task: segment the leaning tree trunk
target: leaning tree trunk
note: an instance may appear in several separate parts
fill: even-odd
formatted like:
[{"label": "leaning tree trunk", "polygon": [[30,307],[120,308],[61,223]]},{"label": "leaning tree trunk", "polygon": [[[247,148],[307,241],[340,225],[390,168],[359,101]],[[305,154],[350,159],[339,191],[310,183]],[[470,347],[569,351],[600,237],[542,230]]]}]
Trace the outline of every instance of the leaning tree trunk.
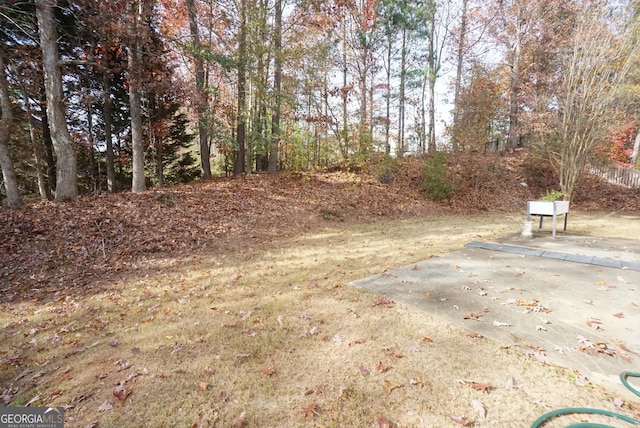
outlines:
[{"label": "leaning tree trunk", "polygon": [[52,7],[56,5],[56,0],[36,0],[36,13],[39,29],[40,43],[43,56],[46,95],[47,101],[47,113],[52,142],[57,156],[56,167],[57,171],[55,201],[65,201],[74,200],[78,195],[77,182],[77,167],[76,154],[71,141],[71,137],[67,126],[63,102],[62,76],[59,66],[59,57],[57,41],[57,31]]},{"label": "leaning tree trunk", "polygon": [[18,186],[17,178],[11,157],[8,148],[13,118],[11,102],[9,96],[8,85],[5,73],[4,52],[0,47],[0,106],[2,111],[2,115],[0,119],[0,166],[2,171],[7,198],[7,204],[11,207],[17,207],[23,205]]}]

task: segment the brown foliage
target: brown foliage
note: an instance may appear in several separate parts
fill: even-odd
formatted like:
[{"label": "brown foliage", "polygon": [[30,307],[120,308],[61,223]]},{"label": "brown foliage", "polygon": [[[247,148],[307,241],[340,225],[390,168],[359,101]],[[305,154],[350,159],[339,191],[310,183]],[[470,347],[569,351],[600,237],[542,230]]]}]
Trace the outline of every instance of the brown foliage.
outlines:
[{"label": "brown foliage", "polygon": [[[458,155],[449,167],[459,183],[452,200],[439,204],[425,200],[419,196],[423,159],[411,158],[404,160],[391,184],[381,184],[373,174],[329,173],[258,175],[236,178],[224,178],[151,191],[141,194],[124,193],[81,198],[66,204],[43,202],[16,209],[0,209],[0,293],[5,301],[20,299],[46,299],[62,289],[75,288],[78,293],[107,283],[118,273],[148,266],[168,255],[173,257],[196,256],[204,251],[221,253],[230,248],[249,247],[252,243],[287,239],[308,231],[328,226],[335,222],[364,222],[382,218],[402,218],[447,213],[461,215],[487,211],[524,212],[526,201],[543,195],[547,189],[535,184],[548,181],[526,176],[528,159],[526,152],[502,155],[477,153]],[[574,206],[579,209],[631,210],[640,207],[640,192],[606,184],[594,177],[586,177],[575,195]],[[326,217],[326,212],[337,213]]]}]

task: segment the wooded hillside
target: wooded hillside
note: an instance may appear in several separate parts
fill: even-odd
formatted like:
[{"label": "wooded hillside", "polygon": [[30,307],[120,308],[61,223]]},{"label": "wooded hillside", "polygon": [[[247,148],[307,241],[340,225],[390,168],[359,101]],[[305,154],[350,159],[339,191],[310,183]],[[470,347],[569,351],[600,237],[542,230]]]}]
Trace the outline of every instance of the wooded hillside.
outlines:
[{"label": "wooded hillside", "polygon": [[[366,222],[379,218],[407,218],[442,214],[459,215],[483,212],[521,212],[524,220],[526,200],[543,196],[555,179],[547,170],[530,170],[534,163],[525,152],[501,156],[474,154],[449,165],[458,187],[448,202],[436,203],[421,196],[423,159],[409,158],[388,175],[387,164],[368,165],[369,170],[302,173],[261,174],[178,185],[136,195],[129,192],[82,197],[72,203],[62,204],[42,202],[11,210],[0,210],[0,292],[5,300],[30,297],[40,299],[64,287],[73,288],[80,292],[87,287],[98,287],[109,282],[115,275],[153,266],[166,258],[195,257],[204,254],[223,254],[237,248],[249,248],[257,242],[274,242],[290,239],[300,234],[338,225],[343,222]],[[632,190],[608,184],[595,177],[587,176],[576,193],[572,208],[604,211],[637,210],[640,205],[640,189]],[[513,224],[515,233],[522,225]],[[387,184],[380,181],[382,175]]]}]

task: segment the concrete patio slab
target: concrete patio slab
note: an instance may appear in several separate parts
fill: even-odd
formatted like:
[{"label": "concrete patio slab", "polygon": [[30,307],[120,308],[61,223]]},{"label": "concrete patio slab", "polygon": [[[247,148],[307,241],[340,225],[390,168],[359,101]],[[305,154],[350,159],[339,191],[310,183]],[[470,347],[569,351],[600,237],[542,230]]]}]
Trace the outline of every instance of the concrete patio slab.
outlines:
[{"label": "concrete patio slab", "polygon": [[586,376],[588,380],[617,390],[624,394],[628,393],[618,378],[622,371],[640,371],[640,240],[609,239],[563,234],[555,238],[545,235],[529,239],[514,235],[492,242],[471,242],[463,249],[353,282],[352,285],[423,310],[450,323],[480,334],[488,338],[517,348],[542,362],[564,367]]}]

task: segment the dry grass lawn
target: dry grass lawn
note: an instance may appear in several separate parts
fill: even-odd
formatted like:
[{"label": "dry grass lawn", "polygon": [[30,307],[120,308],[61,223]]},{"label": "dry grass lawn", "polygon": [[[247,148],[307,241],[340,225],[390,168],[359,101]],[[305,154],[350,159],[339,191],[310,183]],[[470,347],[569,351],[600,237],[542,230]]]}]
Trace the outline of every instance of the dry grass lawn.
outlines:
[{"label": "dry grass lawn", "polygon": [[[326,228],[269,243],[246,239],[225,250],[179,259],[156,259],[112,283],[80,295],[64,295],[48,303],[25,301],[0,304],[1,347],[0,358],[0,387],[5,401],[13,400],[12,405],[65,405],[67,427],[386,427],[453,427],[465,422],[474,427],[526,427],[545,412],[562,407],[592,407],[634,414],[640,407],[628,402],[619,410],[614,403],[615,395],[592,385],[577,386],[575,373],[543,365],[511,349],[451,326],[423,312],[397,304],[381,301],[378,297],[348,286],[350,281],[461,248],[469,240],[490,240],[519,230],[523,217],[514,213],[464,216],[429,216],[407,220],[380,220],[364,224],[330,223]],[[633,214],[575,212],[571,219],[571,232],[613,237],[640,236],[640,216]],[[483,416],[478,408],[480,402],[487,414]]]}]

